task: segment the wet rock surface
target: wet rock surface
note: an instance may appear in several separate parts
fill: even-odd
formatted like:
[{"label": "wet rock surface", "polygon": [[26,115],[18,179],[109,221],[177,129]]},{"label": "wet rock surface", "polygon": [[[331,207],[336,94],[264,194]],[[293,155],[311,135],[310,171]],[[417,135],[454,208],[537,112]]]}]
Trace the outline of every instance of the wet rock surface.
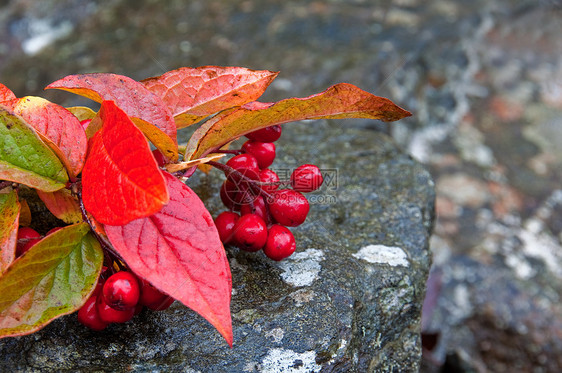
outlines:
[{"label": "wet rock surface", "polygon": [[[429,174],[421,165],[402,153],[385,135],[368,130],[344,129],[340,125],[319,122],[312,125],[295,124],[285,129],[276,163],[279,170],[292,169],[307,160],[333,170],[333,178],[318,191],[308,195],[313,204],[307,223],[293,230],[299,246],[297,252],[284,262],[273,262],[260,253],[247,253],[231,247],[228,254],[233,274],[232,310],[235,343],[231,350],[209,323],[176,302],[168,311],[142,313],[131,322],[122,325],[112,324],[103,332],[89,331],[78,323],[73,315],[59,319],[34,335],[0,340],[0,368],[9,371],[56,371],[65,370],[148,371],[153,370],[201,372],[315,372],[418,371],[421,357],[420,324],[421,307],[430,261],[428,246],[433,210],[433,184]],[[216,192],[220,183],[220,173],[214,172],[209,176],[196,177],[188,182],[205,197],[205,202],[215,214],[223,208],[216,193],[208,195],[210,188]],[[311,141],[317,144],[317,152],[311,155],[305,146]],[[330,151],[337,147],[343,150],[337,153]]]},{"label": "wet rock surface", "polygon": [[[443,2],[438,0],[363,1],[280,1],[226,3],[222,1],[168,1],[123,1],[87,2],[72,0],[35,2],[9,1],[0,10],[0,23],[4,36],[0,44],[0,74],[3,82],[20,94],[40,94],[40,88],[66,74],[95,71],[111,71],[142,79],[179,66],[213,64],[237,65],[282,71],[263,100],[313,94],[340,80],[352,83],[364,89],[389,98],[411,111],[415,116],[391,125],[359,120],[350,125],[389,132],[397,143],[430,170],[437,188],[435,231],[430,241],[434,262],[424,319],[424,329],[438,336],[436,347],[426,353],[424,371],[432,372],[444,368],[460,371],[517,371],[556,372],[562,370],[560,341],[562,334],[559,300],[562,295],[562,200],[561,193],[562,157],[560,145],[562,109],[561,6],[559,1],[512,0]],[[59,39],[43,49],[29,48],[42,23]],[[50,98],[74,103],[74,97],[47,92]],[[65,36],[63,31],[70,26],[73,31]]]}]

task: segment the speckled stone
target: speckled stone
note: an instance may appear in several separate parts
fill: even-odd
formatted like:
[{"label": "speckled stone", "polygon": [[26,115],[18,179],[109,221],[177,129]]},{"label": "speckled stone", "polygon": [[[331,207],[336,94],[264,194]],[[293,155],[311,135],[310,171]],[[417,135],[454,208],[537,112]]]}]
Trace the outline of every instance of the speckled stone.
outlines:
[{"label": "speckled stone", "polygon": [[[298,243],[297,252],[285,261],[273,262],[260,253],[248,253],[229,247],[228,255],[233,275],[232,312],[235,344],[231,350],[217,332],[203,319],[177,302],[168,311],[156,312],[145,311],[128,324],[110,325],[104,332],[93,332],[79,325],[74,315],[61,318],[34,335],[0,340],[0,370],[14,372],[76,370],[109,371],[272,372],[415,372],[419,370],[421,357],[420,314],[430,262],[428,245],[433,216],[433,182],[422,166],[400,151],[386,135],[372,131],[345,127],[345,121],[288,124],[280,141],[275,168],[289,170],[303,163],[315,163],[334,176],[318,191],[307,195],[312,203],[310,216],[303,225],[293,229]],[[222,175],[215,171],[208,176],[197,176],[187,182],[200,193],[215,216],[222,208],[217,193]]]}]

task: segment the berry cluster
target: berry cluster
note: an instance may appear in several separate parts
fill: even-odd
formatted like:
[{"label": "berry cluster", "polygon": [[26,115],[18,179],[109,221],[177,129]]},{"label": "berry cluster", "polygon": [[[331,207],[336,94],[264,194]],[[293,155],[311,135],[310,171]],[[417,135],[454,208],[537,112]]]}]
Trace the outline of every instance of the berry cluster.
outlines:
[{"label": "berry cluster", "polygon": [[77,314],[78,321],[91,329],[99,331],[104,329],[111,323],[123,323],[129,321],[142,310],[144,306],[154,310],[162,310],[166,309],[173,303],[174,299],[162,293],[146,281],[138,278],[131,272],[125,271],[118,271],[109,275],[109,269],[105,266],[92,294],[83,306],[79,310]]},{"label": "berry cluster", "polygon": [[[256,252],[262,249],[267,257],[279,261],[291,255],[296,249],[295,237],[287,227],[296,227],[304,222],[309,211],[309,202],[302,193],[312,192],[321,186],[323,178],[318,167],[310,164],[303,165],[294,170],[288,182],[281,182],[278,175],[268,167],[273,163],[276,153],[275,141],[281,136],[281,126],[275,125],[247,134],[248,139],[239,151],[229,151],[238,154],[227,161],[226,165],[213,164],[225,172],[226,178],[220,189],[220,196],[223,203],[229,210],[223,212],[216,217],[215,221],[221,240],[225,244],[232,244],[246,251]],[[290,188],[279,189],[280,185],[290,184]]]}]

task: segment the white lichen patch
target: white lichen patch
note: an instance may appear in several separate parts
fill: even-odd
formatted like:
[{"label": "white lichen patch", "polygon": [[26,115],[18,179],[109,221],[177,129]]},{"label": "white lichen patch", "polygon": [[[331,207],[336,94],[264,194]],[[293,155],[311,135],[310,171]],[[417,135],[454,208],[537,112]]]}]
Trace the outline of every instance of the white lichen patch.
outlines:
[{"label": "white lichen patch", "polygon": [[319,372],[322,367],[316,363],[316,355],[315,351],[307,351],[302,353],[298,353],[288,349],[278,348],[270,349],[262,362],[260,371],[264,373],[298,373],[296,372],[308,373]]},{"label": "white lichen patch", "polygon": [[320,263],[324,258],[324,254],[322,251],[315,249],[309,249],[302,252],[296,253],[278,264],[283,271],[281,278],[287,283],[295,287],[309,286],[317,279],[321,269]]},{"label": "white lichen patch", "polygon": [[280,343],[282,340],[284,336],[284,331],[280,328],[275,328],[265,333],[265,336],[268,338],[272,338],[275,343]]},{"label": "white lichen patch", "polygon": [[376,263],[387,264],[393,266],[400,266],[409,267],[409,263],[406,252],[399,247],[380,245],[369,245],[362,248],[356,253],[352,255],[356,258],[375,264]]}]

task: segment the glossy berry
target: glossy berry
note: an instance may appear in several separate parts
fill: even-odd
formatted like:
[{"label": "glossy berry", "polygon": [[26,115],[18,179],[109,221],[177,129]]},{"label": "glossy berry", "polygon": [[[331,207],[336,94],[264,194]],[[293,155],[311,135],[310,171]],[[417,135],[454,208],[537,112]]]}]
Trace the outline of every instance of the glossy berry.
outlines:
[{"label": "glossy berry", "polygon": [[220,196],[221,200],[226,207],[234,211],[239,211],[241,204],[248,203],[256,198],[255,194],[252,189],[249,188],[246,183],[239,182],[237,183],[227,180],[221,185],[220,192]]},{"label": "glossy berry", "polygon": [[153,155],[159,167],[163,167],[164,166],[168,163],[166,158],[164,156],[158,149],[154,149],[152,152]]},{"label": "glossy berry", "polygon": [[310,164],[305,164],[295,169],[291,175],[291,185],[295,191],[304,192],[311,192],[318,189],[322,185],[323,181],[323,177],[318,167],[314,165]]},{"label": "glossy berry", "polygon": [[262,170],[261,170],[259,174],[259,180],[261,183],[265,183],[265,185],[261,185],[261,187],[265,192],[270,193],[278,189],[279,185],[279,178],[277,174],[273,171],[267,168]]},{"label": "glossy berry", "polygon": [[106,304],[113,308],[120,310],[128,309],[136,306],[139,300],[140,294],[140,288],[136,276],[129,272],[125,271],[119,271],[109,277],[104,283],[102,293]]},{"label": "glossy berry", "polygon": [[299,192],[289,189],[284,189],[274,192],[272,195],[272,200],[268,200],[269,206],[269,210],[276,222],[282,225],[294,227],[302,224],[305,220],[310,208],[306,197]]},{"label": "glossy berry", "polygon": [[263,219],[255,214],[248,214],[240,217],[234,227],[234,233],[233,238],[234,242],[240,249],[251,252],[259,251],[265,244],[267,239],[267,226]]},{"label": "glossy berry", "polygon": [[175,299],[161,292],[153,286],[146,280],[141,280],[141,295],[139,303],[147,307],[152,310],[158,311],[167,309],[174,301]]},{"label": "glossy berry", "polygon": [[291,231],[284,226],[278,224],[274,224],[269,228],[267,241],[263,249],[266,256],[274,260],[279,261],[292,255],[296,248],[296,244],[295,239]]},{"label": "glossy berry", "polygon": [[86,302],[78,311],[77,315],[78,321],[89,328],[93,330],[99,331],[104,329],[107,327],[108,323],[102,320],[98,313],[96,303],[97,297],[96,293],[89,298]]},{"label": "glossy berry", "polygon": [[248,139],[259,142],[274,142],[278,140],[281,136],[282,130],[280,125],[273,125],[247,134],[245,135]]},{"label": "glossy berry", "polygon": [[251,204],[243,204],[240,209],[240,214],[243,215],[253,214],[257,215],[264,220],[265,223],[268,224],[270,220],[269,213],[264,199],[262,196],[258,196],[253,200]]},{"label": "glossy berry", "polygon": [[253,155],[256,159],[258,163],[260,169],[264,169],[270,166],[273,162],[275,158],[276,154],[276,147],[274,143],[270,142],[258,142],[250,140],[242,144],[242,149],[245,153]]},{"label": "glossy berry", "polygon": [[[238,171],[247,177],[253,180],[258,180],[260,168],[257,159],[253,155],[249,154],[240,154],[232,158],[227,161],[226,165]],[[235,176],[230,176],[229,179],[238,180]]]},{"label": "glossy berry", "polygon": [[46,237],[47,236],[59,230],[63,229],[63,227],[56,227],[51,229],[46,233]]},{"label": "glossy berry", "polygon": [[217,216],[215,220],[215,224],[219,234],[222,243],[226,244],[232,241],[233,231],[234,226],[239,219],[239,215],[233,212],[228,211],[224,211]]},{"label": "glossy berry", "polygon": [[129,321],[134,315],[135,310],[135,306],[122,310],[116,309],[110,306],[104,301],[103,290],[96,298],[96,305],[97,311],[101,320],[107,323],[123,323]]},{"label": "glossy berry", "polygon": [[20,256],[27,251],[38,242],[41,240],[42,236],[38,232],[31,228],[27,227],[20,227],[18,231],[17,238],[16,253],[16,257]]}]

